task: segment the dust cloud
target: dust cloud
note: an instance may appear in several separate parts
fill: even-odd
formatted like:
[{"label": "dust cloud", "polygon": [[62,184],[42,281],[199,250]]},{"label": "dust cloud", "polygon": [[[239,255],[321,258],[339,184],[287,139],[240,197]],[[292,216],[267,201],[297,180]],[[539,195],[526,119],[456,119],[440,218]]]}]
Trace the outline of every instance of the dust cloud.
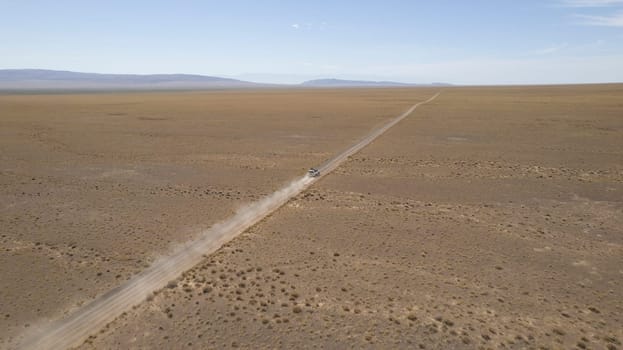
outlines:
[{"label": "dust cloud", "polygon": [[213,252],[229,241],[273,212],[320,178],[333,170],[348,158],[373,141],[410,114],[419,106],[435,99],[439,93],[425,101],[415,104],[403,113],[369,134],[358,142],[328,161],[319,168],[321,172],[320,177],[303,176],[260,200],[238,210],[236,214],[228,219],[211,227],[196,239],[175,249],[172,254],[156,260],[149,268],[120,286],[108,292],[64,319],[59,320],[37,329],[23,336],[23,341],[18,345],[18,349],[64,349],[79,345],[94,332],[102,328],[127,310],[148,298],[152,293],[165,287],[168,283],[175,284],[176,279],[186,271],[198,264],[204,257]]},{"label": "dust cloud", "polygon": [[169,256],[157,259],[150,267],[124,284],[108,292],[67,318],[50,324],[25,335],[21,344],[16,347],[22,349],[64,349],[81,344],[94,331],[103,327],[125,311],[145,300],[154,292],[163,288],[169,283],[173,283],[184,271],[188,270],[197,264],[207,255],[215,251],[236,236],[255,224],[280,207],[315,181],[313,177],[305,176],[294,181],[282,188],[258,201],[241,208],[235,215],[200,234],[198,239],[179,247]]}]

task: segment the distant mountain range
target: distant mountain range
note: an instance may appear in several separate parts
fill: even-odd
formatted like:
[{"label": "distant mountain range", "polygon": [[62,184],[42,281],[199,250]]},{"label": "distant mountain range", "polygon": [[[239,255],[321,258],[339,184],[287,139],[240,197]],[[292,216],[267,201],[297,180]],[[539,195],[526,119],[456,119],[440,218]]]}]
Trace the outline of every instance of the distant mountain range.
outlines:
[{"label": "distant mountain range", "polygon": [[82,73],[78,72],[32,69],[10,69],[8,70],[0,70],[0,89],[28,90],[33,89],[195,89],[218,88],[242,88],[266,86],[266,84],[259,84],[233,79],[198,75],[178,74],[156,74],[150,75]]},{"label": "distant mountain range", "polygon": [[237,88],[288,87],[398,87],[421,86],[444,86],[450,84],[410,84],[387,81],[368,81],[329,79],[320,79],[308,81],[295,85],[265,84],[227,78],[200,75],[180,74],[154,74],[148,75],[126,74],[105,74],[35,69],[7,69],[0,71],[0,90],[108,90],[125,89],[129,90],[208,89]]},{"label": "distant mountain range", "polygon": [[361,87],[366,86],[389,87],[405,87],[413,85],[411,84],[388,81],[368,81],[352,80],[330,79],[318,79],[306,81],[301,84],[302,86],[317,87]]},{"label": "distant mountain range", "polygon": [[451,84],[443,83],[419,84],[405,83],[389,81],[372,81],[352,80],[330,79],[318,79],[314,80],[311,80],[301,83],[301,86],[312,87],[404,87],[427,86],[451,86]]}]

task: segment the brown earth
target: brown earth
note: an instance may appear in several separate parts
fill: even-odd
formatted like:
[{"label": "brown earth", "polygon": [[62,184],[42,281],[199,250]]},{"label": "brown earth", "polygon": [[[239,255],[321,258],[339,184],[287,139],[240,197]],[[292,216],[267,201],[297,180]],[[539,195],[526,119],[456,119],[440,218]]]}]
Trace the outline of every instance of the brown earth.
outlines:
[{"label": "brown earth", "polygon": [[272,91],[55,95],[0,95],[0,243],[0,339],[4,342],[48,317],[53,319],[109,290],[143,269],[157,257],[167,253],[176,243],[188,241],[213,224],[228,217],[241,206],[275,190],[352,143],[361,135],[431,94],[425,90],[390,92],[361,90],[344,93],[313,91]]},{"label": "brown earth", "polygon": [[[134,310],[129,311],[83,345],[87,348],[299,348],[303,347],[444,348],[622,348],[623,328],[623,87],[619,85],[594,86],[487,88],[450,88],[335,171]],[[0,338],[6,340],[46,317],[56,317],[125,280],[176,243],[191,239],[197,232],[230,215],[240,205],[271,192],[312,165],[319,164],[415,102],[429,98],[434,91],[421,89],[320,90],[103,95],[1,96],[1,180],[0,325]]]}]

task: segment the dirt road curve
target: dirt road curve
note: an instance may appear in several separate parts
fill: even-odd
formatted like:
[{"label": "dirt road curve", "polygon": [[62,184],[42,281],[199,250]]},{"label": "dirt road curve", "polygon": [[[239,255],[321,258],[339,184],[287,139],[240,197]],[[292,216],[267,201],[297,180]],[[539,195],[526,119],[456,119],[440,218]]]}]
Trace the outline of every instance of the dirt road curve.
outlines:
[{"label": "dirt road curve", "polygon": [[[120,286],[108,292],[65,318],[49,324],[44,327],[24,335],[21,342],[14,347],[21,349],[64,349],[81,344],[86,339],[127,310],[143,301],[155,291],[162,288],[201,261],[203,257],[215,251],[225,243],[255,224],[277,209],[319,179],[304,176],[266,197],[240,210],[232,217],[212,227],[201,235],[200,238],[181,247],[167,257],[159,260],[146,270]],[[428,100],[418,103],[380,128],[374,131],[357,143],[319,167],[322,176],[328,174],[349,157],[363,148],[410,114],[419,106],[434,100],[440,94],[438,93]]]}]

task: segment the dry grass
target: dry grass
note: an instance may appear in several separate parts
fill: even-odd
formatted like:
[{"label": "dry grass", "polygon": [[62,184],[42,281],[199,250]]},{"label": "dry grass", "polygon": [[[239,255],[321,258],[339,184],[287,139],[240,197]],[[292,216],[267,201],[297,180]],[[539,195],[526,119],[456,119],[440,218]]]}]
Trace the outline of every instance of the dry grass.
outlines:
[{"label": "dry grass", "polygon": [[365,90],[355,90],[344,93],[329,91],[291,91],[95,94],[67,95],[0,95],[0,146],[2,159],[0,173],[0,240],[4,249],[0,252],[0,278],[3,282],[1,312],[11,316],[0,319],[0,338],[5,340],[42,318],[52,318],[120,284],[178,243],[187,241],[214,223],[225,219],[241,206],[271,192],[325,159],[382,121],[431,93],[424,90],[398,91],[398,101],[391,101],[397,92]]},{"label": "dry grass", "polygon": [[[249,348],[300,347],[465,348],[539,348],[620,348],[623,304],[620,259],[623,254],[623,164],[622,87],[618,85],[595,86],[446,89],[439,99],[421,109],[328,177],[190,271],[171,289],[166,288],[135,310],[129,311],[83,347],[107,348],[130,343],[137,347]],[[64,171],[66,198],[80,198],[84,192],[71,192],[73,180],[102,158],[101,170],[115,163],[139,172],[138,178],[119,172],[102,180],[86,180],[88,186],[113,186],[120,183],[140,194],[145,182],[156,181],[155,196],[114,192],[104,204],[129,202],[106,216],[125,220],[100,223],[100,231],[113,236],[127,256],[167,249],[157,239],[181,241],[193,234],[192,228],[221,219],[240,201],[251,200],[326,158],[414,101],[432,95],[424,90],[361,90],[159,95],[109,95],[111,101],[139,102],[121,111],[102,106],[102,113],[125,113],[124,117],[178,118],[177,122],[141,131],[144,139],[134,140],[123,133],[143,123],[168,123],[164,120],[120,121],[107,144],[104,131],[88,149],[102,147],[103,158],[77,155]],[[67,233],[64,246],[49,243],[50,233],[64,226],[50,226],[47,209],[35,214],[37,198],[18,211],[45,218],[48,228],[22,239],[25,259],[19,260],[15,245],[3,257],[19,265],[33,261],[32,256],[46,257],[30,267],[33,272],[46,266],[47,258],[71,243],[79,253],[88,243]],[[27,157],[41,153],[43,148],[25,136],[20,147],[40,147],[20,154],[12,147],[12,167],[23,166],[20,177],[8,178],[13,202],[29,186],[28,177],[39,178],[37,162]],[[100,251],[101,262],[93,263],[105,276],[136,271],[131,260],[115,259],[114,248],[95,240],[92,245]],[[87,289],[73,294],[80,297],[116,282],[90,284],[79,273],[87,268],[74,264],[75,284]],[[150,234],[136,229],[133,241],[116,232],[132,223],[148,223],[158,217]],[[71,97],[40,97],[41,109],[79,104]],[[10,135],[28,135],[29,119],[14,117]],[[28,317],[3,321],[16,329],[40,314],[24,312]],[[77,106],[76,110],[59,131],[81,123]],[[151,152],[143,144],[155,139],[163,153]],[[102,103],[102,96],[83,96],[85,105]],[[15,220],[15,232],[23,232],[29,219]],[[2,219],[8,222],[19,212],[4,210]],[[46,300],[59,300],[67,291],[52,292]],[[83,149],[81,141],[63,142],[71,149]],[[59,159],[41,165],[41,171],[53,169]],[[136,211],[144,203],[154,203],[158,198],[160,205]],[[85,216],[86,208],[72,215],[80,222]],[[34,108],[32,101],[19,102],[23,108]],[[19,317],[26,306],[12,308]],[[12,296],[15,306],[25,300]],[[47,157],[65,153],[50,150]],[[46,247],[35,251],[35,241]],[[62,254],[54,259],[72,261]],[[50,188],[49,181],[36,188]],[[214,124],[203,122],[205,114]],[[204,183],[219,183],[206,189]]]}]

